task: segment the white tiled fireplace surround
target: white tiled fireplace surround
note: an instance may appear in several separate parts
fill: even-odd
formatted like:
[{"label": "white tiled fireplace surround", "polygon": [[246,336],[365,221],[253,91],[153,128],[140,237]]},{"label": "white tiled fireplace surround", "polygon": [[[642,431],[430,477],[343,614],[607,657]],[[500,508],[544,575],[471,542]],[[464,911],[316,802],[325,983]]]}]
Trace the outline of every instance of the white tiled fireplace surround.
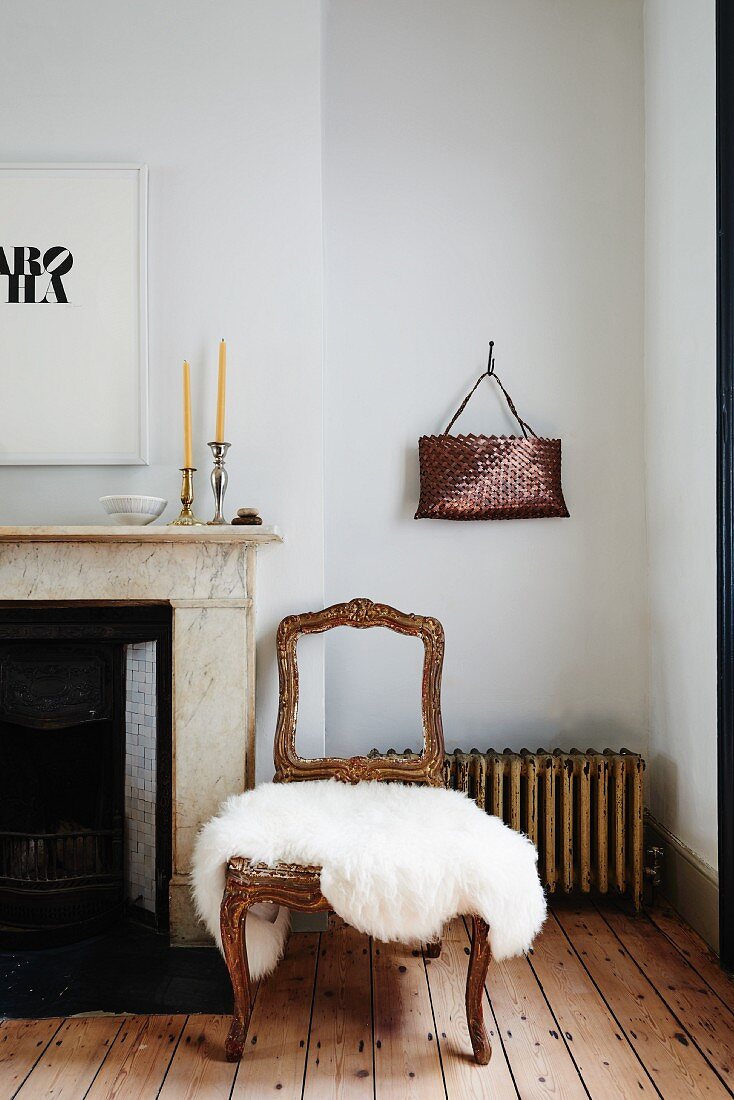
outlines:
[{"label": "white tiled fireplace surround", "polygon": [[[281,540],[277,529],[264,527],[139,528],[101,527],[0,527],[0,600],[126,602],[167,601],[173,608],[173,689],[172,694],[173,780],[173,873],[170,885],[170,940],[179,944],[202,942],[202,929],[195,920],[188,885],[192,845],[199,827],[228,795],[251,785],[254,778],[254,606],[256,549]],[[128,646],[127,755],[126,804],[140,827],[134,838],[128,833],[128,877],[130,890],[146,898],[146,774],[154,770],[151,705],[144,698],[155,694],[146,678],[154,646]]]},{"label": "white tiled fireplace surround", "polygon": [[125,699],[125,765],[124,769],[125,797],[125,852],[126,896],[129,901],[143,909],[154,913],[156,908],[155,882],[156,774],[156,734],[157,730],[156,697],[156,642],[148,641],[126,645]]}]

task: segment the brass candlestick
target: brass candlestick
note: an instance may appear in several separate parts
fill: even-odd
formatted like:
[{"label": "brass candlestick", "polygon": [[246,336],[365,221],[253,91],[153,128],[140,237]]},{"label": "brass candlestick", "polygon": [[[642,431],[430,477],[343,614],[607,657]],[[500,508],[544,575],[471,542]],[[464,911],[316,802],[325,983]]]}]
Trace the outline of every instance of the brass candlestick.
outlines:
[{"label": "brass candlestick", "polygon": [[194,516],[192,509],[194,498],[193,475],[196,471],[196,468],[190,467],[181,468],[182,475],[181,498],[182,509],[178,518],[168,524],[171,526],[190,526],[205,525],[205,523]]}]

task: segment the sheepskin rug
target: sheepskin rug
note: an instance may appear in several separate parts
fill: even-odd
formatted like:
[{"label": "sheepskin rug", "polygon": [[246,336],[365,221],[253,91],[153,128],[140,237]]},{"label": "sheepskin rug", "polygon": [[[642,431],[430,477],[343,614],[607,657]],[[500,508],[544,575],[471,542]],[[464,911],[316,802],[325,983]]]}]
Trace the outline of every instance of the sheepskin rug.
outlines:
[{"label": "sheepskin rug", "polygon": [[[197,911],[221,949],[219,915],[227,861],[238,855],[271,865],[281,862],[320,865],[322,892],[333,910],[353,927],[382,941],[427,942],[441,935],[443,925],[456,915],[476,913],[488,921],[493,956],[500,960],[526,951],[543,924],[547,908],[536,868],[537,854],[532,842],[483,811],[461,792],[420,786],[366,781],[351,786],[335,780],[264,784],[253,790],[227,799],[217,816],[204,825],[197,839],[193,860],[192,885]],[[282,955],[289,927],[287,910],[263,904],[250,909],[245,927],[251,976],[255,979],[272,971]]]}]

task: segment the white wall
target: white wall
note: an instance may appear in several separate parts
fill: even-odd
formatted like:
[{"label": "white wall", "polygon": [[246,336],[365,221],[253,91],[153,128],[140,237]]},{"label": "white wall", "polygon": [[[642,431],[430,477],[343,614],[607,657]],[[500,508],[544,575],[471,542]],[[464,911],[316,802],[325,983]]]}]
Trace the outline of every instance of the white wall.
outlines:
[{"label": "white wall", "polygon": [[[366,595],[440,617],[447,629],[443,723],[450,746],[595,745],[646,747],[648,658],[643,491],[643,32],[640,0],[400,0],[339,0],[326,5],[324,35],[324,165],[326,345],[325,438],[327,600]],[[488,338],[497,341],[497,368],[522,413],[538,433],[562,436],[568,520],[464,524],[413,520],[418,488],[417,439],[441,429],[484,365]],[[361,688],[342,648],[327,648],[327,744],[357,751],[379,741],[403,747],[413,729],[416,700],[394,675],[394,653],[371,657],[370,676]],[[508,432],[513,429],[500,398],[486,384],[459,422],[462,431]]]},{"label": "white wall", "polygon": [[[229,340],[228,436],[232,441],[228,509],[253,504],[288,534],[285,546],[265,549],[260,556],[260,608],[259,774],[270,777],[277,683],[273,666],[273,633],[279,617],[297,608],[323,603],[322,396],[322,271],[320,109],[320,11],[314,0],[220,0],[131,0],[118,4],[84,0],[4,0],[0,8],[0,161],[127,161],[147,163],[150,169],[149,252],[151,418],[151,465],[146,468],[1,468],[0,473],[0,523],[79,523],[100,521],[99,494],[120,491],[142,491],[168,497],[172,517],[181,482],[180,375],[183,357],[192,360],[199,511],[211,513],[209,440],[214,420],[216,348],[222,334]],[[307,723],[322,743],[323,691],[316,690]],[[315,650],[308,672],[321,684],[322,660]]]},{"label": "white wall", "polygon": [[715,42],[715,0],[645,0],[646,125],[646,415],[647,493],[651,613],[651,721],[649,763],[650,807],[655,818],[713,868],[717,862],[716,775],[716,315]]}]

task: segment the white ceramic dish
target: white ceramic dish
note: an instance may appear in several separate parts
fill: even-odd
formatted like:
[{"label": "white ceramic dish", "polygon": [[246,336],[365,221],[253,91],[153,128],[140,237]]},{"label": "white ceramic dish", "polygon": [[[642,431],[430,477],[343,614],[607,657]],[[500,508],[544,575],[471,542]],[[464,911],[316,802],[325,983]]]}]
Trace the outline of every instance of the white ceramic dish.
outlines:
[{"label": "white ceramic dish", "polygon": [[163,498],[141,495],[109,495],[98,498],[113,523],[124,525],[140,526],[149,524],[161,515],[167,505],[168,501]]}]

